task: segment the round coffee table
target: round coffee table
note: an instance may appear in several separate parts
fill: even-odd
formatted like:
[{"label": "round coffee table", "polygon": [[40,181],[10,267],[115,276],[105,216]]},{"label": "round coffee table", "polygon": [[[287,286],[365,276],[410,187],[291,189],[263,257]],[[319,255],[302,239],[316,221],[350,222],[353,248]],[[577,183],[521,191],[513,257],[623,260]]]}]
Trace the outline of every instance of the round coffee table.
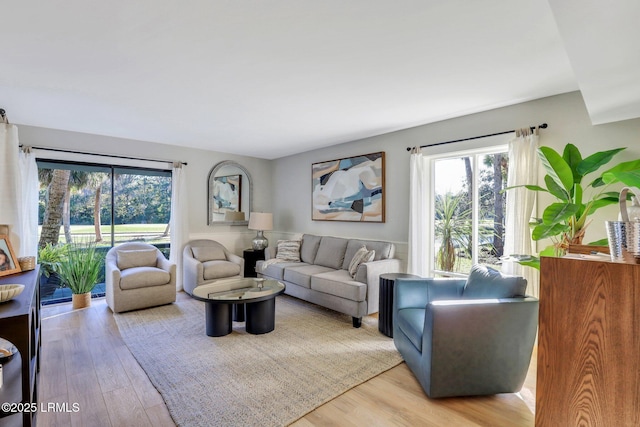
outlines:
[{"label": "round coffee table", "polygon": [[205,310],[206,332],[208,336],[217,337],[229,334],[232,330],[232,319],[234,310],[239,314],[246,311],[246,331],[251,334],[263,334],[273,331],[275,327],[275,297],[283,293],[286,285],[276,280],[252,278],[243,278],[219,281],[206,285],[196,287],[192,293],[194,298],[205,302]]}]

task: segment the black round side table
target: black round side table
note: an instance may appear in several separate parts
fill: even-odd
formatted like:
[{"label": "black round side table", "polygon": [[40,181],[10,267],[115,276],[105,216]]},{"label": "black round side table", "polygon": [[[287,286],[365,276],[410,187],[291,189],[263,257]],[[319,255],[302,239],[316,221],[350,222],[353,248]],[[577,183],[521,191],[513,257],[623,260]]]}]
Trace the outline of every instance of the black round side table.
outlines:
[{"label": "black round side table", "polygon": [[421,278],[415,275],[402,273],[387,273],[380,275],[379,283],[379,303],[378,328],[380,332],[389,337],[393,337],[393,310],[394,290],[395,280],[399,278]]},{"label": "black round side table", "polygon": [[244,277],[257,277],[256,268],[257,261],[265,259],[265,254],[264,250],[245,249],[243,252],[243,257],[245,261],[244,270]]}]

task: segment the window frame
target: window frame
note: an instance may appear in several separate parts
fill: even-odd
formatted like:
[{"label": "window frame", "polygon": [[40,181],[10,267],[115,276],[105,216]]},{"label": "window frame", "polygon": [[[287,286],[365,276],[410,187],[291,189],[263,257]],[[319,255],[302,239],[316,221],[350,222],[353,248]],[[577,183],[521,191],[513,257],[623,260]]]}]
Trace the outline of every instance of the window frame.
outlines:
[{"label": "window frame", "polygon": [[[473,180],[472,207],[473,211],[472,218],[473,241],[478,242],[479,234],[478,230],[479,220],[479,215],[477,215],[479,202],[479,194],[480,170],[478,167],[478,159],[484,155],[499,153],[508,153],[508,141],[503,143],[493,143],[490,145],[472,149],[465,149],[425,155],[424,162],[427,170],[428,182],[426,186],[428,193],[427,197],[428,203],[427,210],[429,220],[427,226],[427,239],[429,247],[432,252],[427,261],[429,276],[432,276],[445,274],[450,277],[455,277],[466,278],[469,274],[454,272],[444,272],[435,268],[435,198],[436,194],[435,185],[436,180],[435,171],[435,165],[437,161],[445,160],[458,159],[464,157],[472,157],[472,162]],[[474,250],[472,253],[472,264],[477,263],[478,251]]]}]

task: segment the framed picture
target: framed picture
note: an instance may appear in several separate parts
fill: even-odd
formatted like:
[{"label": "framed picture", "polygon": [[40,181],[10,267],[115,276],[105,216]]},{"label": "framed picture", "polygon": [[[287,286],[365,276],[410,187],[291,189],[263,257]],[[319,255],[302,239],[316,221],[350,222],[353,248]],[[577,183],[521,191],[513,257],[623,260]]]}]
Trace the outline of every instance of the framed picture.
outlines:
[{"label": "framed picture", "polygon": [[210,189],[210,194],[213,213],[240,212],[241,210],[241,192],[242,176],[238,174],[239,175],[217,176],[212,179],[212,189]]},{"label": "framed picture", "polygon": [[373,153],[312,164],[312,220],[327,221],[380,222],[385,222],[385,152]]},{"label": "framed picture", "polygon": [[9,239],[7,235],[0,235],[0,276],[3,276],[20,272],[21,270],[14,253]]}]

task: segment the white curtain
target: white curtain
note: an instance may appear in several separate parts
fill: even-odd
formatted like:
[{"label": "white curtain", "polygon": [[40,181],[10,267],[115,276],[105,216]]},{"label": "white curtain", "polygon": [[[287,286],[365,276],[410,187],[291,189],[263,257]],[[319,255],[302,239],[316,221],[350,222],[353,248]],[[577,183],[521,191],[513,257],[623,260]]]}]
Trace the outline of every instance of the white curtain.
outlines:
[{"label": "white curtain", "polygon": [[171,247],[170,254],[170,261],[174,262],[177,266],[176,273],[176,286],[178,291],[183,290],[182,275],[182,253],[183,247],[188,238],[188,219],[186,207],[188,206],[188,201],[186,181],[185,170],[186,169],[182,163],[177,162],[173,164],[172,175],[171,211],[170,226],[170,243]]},{"label": "white curtain", "polygon": [[[535,192],[522,188],[508,190],[506,194],[506,217],[504,255],[531,255],[535,253],[529,223],[535,203]],[[509,167],[507,181],[508,187],[529,184],[538,184],[538,168],[539,162],[537,154],[538,140],[537,129],[533,132],[529,129],[523,129],[516,132],[515,138],[510,141],[508,154],[509,158]],[[537,270],[531,267],[525,267],[511,261],[505,261],[502,266],[502,271],[509,274],[516,274],[525,277],[528,282],[528,294],[537,297],[539,296],[539,275]]]},{"label": "white curtain", "polygon": [[18,223],[16,226],[21,241],[20,256],[34,256],[37,254],[38,236],[38,212],[39,190],[38,167],[37,167],[35,155],[29,147],[25,147],[18,153],[18,161],[20,174],[19,183],[19,193],[20,202],[18,206],[19,210]]},{"label": "white curtain", "polygon": [[4,115],[0,121],[0,224],[9,225],[9,240],[16,256],[21,256],[21,240],[19,223],[20,217],[20,200],[19,196],[20,190],[19,184],[20,176],[18,157],[19,147],[18,134],[18,130],[16,126],[8,123]]},{"label": "white curtain", "polygon": [[429,268],[428,261],[431,255],[429,249],[428,223],[429,219],[428,211],[427,170],[424,158],[419,147],[415,147],[412,151],[410,159],[410,198],[408,249],[408,258],[407,273],[414,274],[423,277],[427,277]]}]

